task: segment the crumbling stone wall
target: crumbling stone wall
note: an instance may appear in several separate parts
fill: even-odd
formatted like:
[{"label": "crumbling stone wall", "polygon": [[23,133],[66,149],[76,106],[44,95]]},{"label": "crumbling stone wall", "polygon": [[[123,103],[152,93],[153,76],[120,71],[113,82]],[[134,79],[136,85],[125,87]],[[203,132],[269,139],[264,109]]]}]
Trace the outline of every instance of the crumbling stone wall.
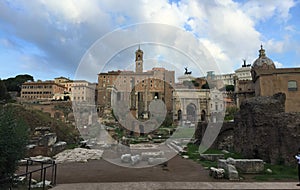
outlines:
[{"label": "crumbling stone wall", "polygon": [[[225,122],[222,124],[222,128],[221,128],[217,137],[210,148],[217,149],[232,151],[233,149],[234,144],[233,143],[233,132],[235,127],[235,123],[231,122]],[[195,133],[195,138],[198,145],[200,145],[202,138],[208,125],[208,123],[203,122],[199,122],[196,128]],[[218,124],[211,123],[211,127],[215,127],[213,126]]]},{"label": "crumbling stone wall", "polygon": [[239,152],[247,158],[257,158],[262,159],[268,163],[277,164],[281,163],[282,164],[292,165],[296,163],[293,155],[295,154],[300,146],[300,113],[285,113],[285,101],[286,97],[284,93],[278,93],[271,97],[256,97],[245,100],[241,103],[240,110],[235,116],[234,141],[234,148],[236,152]]}]

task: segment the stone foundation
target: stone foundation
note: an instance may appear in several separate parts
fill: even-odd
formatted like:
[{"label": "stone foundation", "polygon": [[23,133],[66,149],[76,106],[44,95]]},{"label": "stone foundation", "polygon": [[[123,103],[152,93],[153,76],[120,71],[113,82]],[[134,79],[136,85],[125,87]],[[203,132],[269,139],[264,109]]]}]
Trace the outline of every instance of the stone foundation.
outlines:
[{"label": "stone foundation", "polygon": [[227,160],[223,159],[219,159],[218,162],[218,167],[223,168],[226,170],[227,167],[228,169],[228,164],[235,166],[240,172],[240,173],[249,174],[255,174],[260,173],[264,171],[264,164],[263,160],[257,159],[238,159],[228,158]]}]

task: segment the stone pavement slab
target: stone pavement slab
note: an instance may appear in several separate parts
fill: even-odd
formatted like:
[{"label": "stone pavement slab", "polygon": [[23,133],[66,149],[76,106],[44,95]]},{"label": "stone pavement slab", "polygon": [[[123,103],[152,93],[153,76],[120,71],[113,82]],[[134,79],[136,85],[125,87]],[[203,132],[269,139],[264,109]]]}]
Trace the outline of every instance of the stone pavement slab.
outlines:
[{"label": "stone pavement slab", "polygon": [[280,190],[287,189],[300,189],[300,187],[296,186],[297,182],[118,182],[116,183],[88,183],[60,184],[51,189],[56,190],[100,190],[104,189],[115,190],[132,190],[139,189],[137,190],[159,189],[282,189]]}]

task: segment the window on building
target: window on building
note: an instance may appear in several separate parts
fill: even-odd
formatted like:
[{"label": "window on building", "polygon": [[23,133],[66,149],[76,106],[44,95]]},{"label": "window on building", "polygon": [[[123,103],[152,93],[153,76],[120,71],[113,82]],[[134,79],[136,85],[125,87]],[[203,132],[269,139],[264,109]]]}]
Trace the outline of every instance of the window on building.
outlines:
[{"label": "window on building", "polygon": [[138,101],[143,101],[143,94],[140,92],[138,92]]},{"label": "window on building", "polygon": [[121,93],[119,92],[117,92],[117,101],[120,101],[121,99]]},{"label": "window on building", "polygon": [[297,81],[288,81],[288,91],[297,91]]},{"label": "window on building", "polygon": [[218,105],[216,101],[215,106],[215,110],[218,111]]}]

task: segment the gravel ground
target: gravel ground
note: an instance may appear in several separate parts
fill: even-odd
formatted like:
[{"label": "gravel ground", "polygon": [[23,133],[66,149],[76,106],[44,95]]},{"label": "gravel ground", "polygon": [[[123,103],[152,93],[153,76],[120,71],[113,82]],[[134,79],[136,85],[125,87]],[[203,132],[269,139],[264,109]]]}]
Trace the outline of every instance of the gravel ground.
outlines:
[{"label": "gravel ground", "polygon": [[[129,168],[120,166],[110,163],[103,159],[99,160],[90,160],[86,163],[64,163],[58,164],[57,171],[57,184],[80,183],[115,182],[131,182],[162,181],[160,182],[169,181],[179,182],[183,181],[198,182],[204,182],[219,181],[221,180],[216,180],[210,177],[207,170],[206,170],[200,165],[191,160],[185,159],[180,156],[176,156],[168,161],[168,167],[160,165],[146,168]],[[18,173],[25,171],[25,167],[21,166]],[[40,166],[31,166],[29,170],[40,168]],[[32,176],[37,179],[40,177],[38,173]],[[50,177],[51,170],[47,171],[47,176]]]}]

